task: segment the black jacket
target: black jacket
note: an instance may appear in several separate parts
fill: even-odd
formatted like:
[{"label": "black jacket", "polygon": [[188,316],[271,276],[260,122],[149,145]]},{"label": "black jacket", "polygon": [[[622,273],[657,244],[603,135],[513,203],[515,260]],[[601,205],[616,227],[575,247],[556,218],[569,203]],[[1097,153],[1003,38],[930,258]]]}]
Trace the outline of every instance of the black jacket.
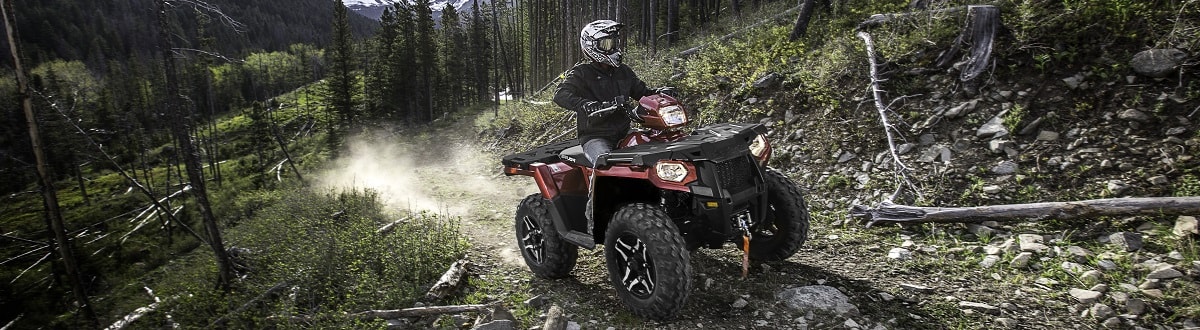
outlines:
[{"label": "black jacket", "polygon": [[589,101],[610,102],[617,96],[624,95],[636,100],[643,96],[654,94],[653,90],[647,88],[645,83],[626,65],[614,67],[593,63],[583,63],[572,68],[557,89],[554,100],[557,105],[577,113],[577,131],[581,143],[592,138],[606,138],[614,141],[621,138],[630,128],[630,121],[624,113],[614,112],[601,117],[589,118],[583,108]]}]

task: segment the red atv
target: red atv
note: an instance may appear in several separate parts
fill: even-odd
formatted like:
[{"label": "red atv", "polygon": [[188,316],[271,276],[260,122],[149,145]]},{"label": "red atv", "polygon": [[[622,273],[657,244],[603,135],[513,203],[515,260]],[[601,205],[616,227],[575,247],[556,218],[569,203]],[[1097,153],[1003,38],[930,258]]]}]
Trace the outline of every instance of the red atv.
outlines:
[{"label": "red atv", "polygon": [[687,110],[675,99],[662,94],[642,97],[638,105],[644,116],[643,129],[630,134],[612,151],[590,164],[578,141],[570,140],[541,146],[529,151],[503,157],[504,174],[533,176],[541,192],[526,197],[516,210],[515,233],[524,260],[537,277],[564,278],[575,268],[579,247],[591,249],[603,242],[610,279],[624,305],[637,316],[659,320],[672,318],[683,308],[693,284],[689,252],[700,247],[720,248],[731,242],[743,250],[743,277],[749,260],[775,261],[791,257],[806,240],[810,220],[804,199],[796,185],[778,171],[764,166],[772,153],[763,126],[756,124],[719,124],[702,127],[689,134],[678,130],[688,122]]}]

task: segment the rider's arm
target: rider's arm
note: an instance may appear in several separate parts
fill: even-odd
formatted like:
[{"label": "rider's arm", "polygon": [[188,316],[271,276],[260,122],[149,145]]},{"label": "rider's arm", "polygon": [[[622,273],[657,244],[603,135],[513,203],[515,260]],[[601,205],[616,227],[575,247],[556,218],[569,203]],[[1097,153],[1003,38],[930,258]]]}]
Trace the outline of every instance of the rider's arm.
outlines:
[{"label": "rider's arm", "polygon": [[579,89],[586,88],[582,78],[576,69],[572,69],[567,75],[563,82],[557,88],[553,101],[559,106],[569,110],[574,111],[582,115],[584,110],[584,105],[593,101],[580,96]]}]

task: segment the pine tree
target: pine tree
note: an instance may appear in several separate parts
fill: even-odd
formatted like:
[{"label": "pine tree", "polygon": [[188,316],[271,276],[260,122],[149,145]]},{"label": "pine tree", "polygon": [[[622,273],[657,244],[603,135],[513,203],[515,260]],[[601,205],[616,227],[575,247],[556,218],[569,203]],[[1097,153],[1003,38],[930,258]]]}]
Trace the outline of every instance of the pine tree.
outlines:
[{"label": "pine tree", "polygon": [[491,45],[489,37],[487,33],[489,26],[479,5],[478,0],[473,1],[471,19],[469,26],[469,40],[471,47],[470,55],[472,86],[475,97],[478,102],[486,102],[490,101],[489,85],[489,71],[491,67]]},{"label": "pine tree", "polygon": [[422,113],[427,115],[418,114],[419,121],[424,122],[432,121],[435,117],[434,90],[438,83],[438,64],[437,60],[438,46],[435,40],[436,31],[429,0],[417,0],[413,5],[413,11],[415,20],[414,43],[415,56],[419,82],[418,100],[423,102],[419,108],[424,109]]},{"label": "pine tree", "polygon": [[448,111],[452,111],[465,104],[465,85],[467,76],[465,68],[464,53],[467,49],[467,43],[457,11],[452,4],[447,4],[442,12],[440,48],[441,52],[442,84],[439,100],[445,103],[441,106]]},{"label": "pine tree", "polygon": [[332,151],[340,146],[342,136],[347,128],[353,125],[356,118],[353,100],[354,74],[353,76],[354,60],[353,48],[347,15],[347,9],[340,0],[332,0],[331,3],[336,7],[333,24],[333,43],[327,54],[331,69],[327,81],[325,101],[330,110],[335,117],[329,128],[328,142]]}]

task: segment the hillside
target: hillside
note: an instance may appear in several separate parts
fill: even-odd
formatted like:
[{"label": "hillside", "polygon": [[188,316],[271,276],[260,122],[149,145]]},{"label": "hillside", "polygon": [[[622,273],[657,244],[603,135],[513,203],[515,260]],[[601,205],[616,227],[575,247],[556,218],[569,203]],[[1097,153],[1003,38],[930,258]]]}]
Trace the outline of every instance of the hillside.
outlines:
[{"label": "hillside", "polygon": [[[788,42],[791,26],[779,21],[728,41],[713,41],[694,57],[659,55],[632,65],[652,85],[678,85],[701,123],[758,122],[768,126],[775,153],[770,165],[784,171],[804,189],[815,221],[805,248],[786,262],[760,264],[749,282],[722,286],[735,275],[728,251],[700,252],[727,265],[712,274],[721,289],[701,289],[695,307],[686,307],[680,323],[720,327],[741,324],[788,328],[1072,328],[1195,327],[1200,316],[1200,264],[1193,217],[1097,217],[1066,221],[1051,218],[964,224],[876,225],[869,227],[847,216],[851,205],[876,206],[900,190],[893,202],[918,206],[955,207],[1129,197],[1200,196],[1200,135],[1195,124],[1200,107],[1200,75],[1195,73],[1199,9],[1195,2],[1163,9],[1140,3],[1128,8],[1111,0],[1079,3],[1000,3],[1002,23],[987,70],[976,81],[959,80],[967,57],[955,57],[948,67],[937,67],[935,59],[951,46],[965,24],[965,14],[944,3],[923,11],[897,4],[847,5],[819,8],[805,38]],[[570,129],[553,105],[525,105],[500,113],[501,121],[480,131],[508,151],[519,151]],[[911,187],[898,181],[884,128],[872,100],[866,49],[853,29],[873,13],[914,13],[867,30],[875,38],[888,117]],[[831,285],[847,295],[860,313],[817,316],[785,306],[780,288]],[[576,321],[611,319],[589,308],[578,295],[537,290],[565,304],[584,304]],[[1166,62],[1167,72],[1148,70],[1142,58],[1155,51]]]},{"label": "hillside", "polygon": [[[156,35],[144,31],[157,31],[152,0],[116,1],[92,1],[46,0],[42,1],[15,1],[16,25],[20,40],[25,43],[24,52],[33,65],[53,59],[84,61],[93,67],[103,67],[109,60],[122,61],[135,57],[143,59],[151,58],[156,46]],[[255,51],[280,51],[295,43],[317,44],[323,47],[331,39],[329,26],[333,19],[333,5],[326,0],[249,1],[214,0],[206,2],[218,8],[232,19],[244,25],[240,31],[215,18],[204,29],[207,35],[221,41],[213,45],[214,50],[230,57],[240,57]],[[184,3],[176,3],[171,17],[180,37],[195,48],[201,48],[197,35],[200,25],[193,10]],[[378,23],[360,15],[350,15],[350,23],[355,36],[362,38],[368,36],[377,28]],[[7,50],[7,40],[0,40],[0,44]]]}]

